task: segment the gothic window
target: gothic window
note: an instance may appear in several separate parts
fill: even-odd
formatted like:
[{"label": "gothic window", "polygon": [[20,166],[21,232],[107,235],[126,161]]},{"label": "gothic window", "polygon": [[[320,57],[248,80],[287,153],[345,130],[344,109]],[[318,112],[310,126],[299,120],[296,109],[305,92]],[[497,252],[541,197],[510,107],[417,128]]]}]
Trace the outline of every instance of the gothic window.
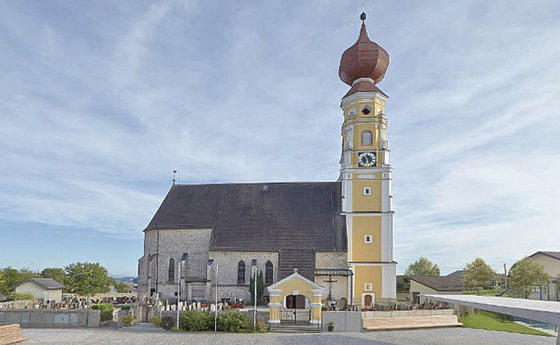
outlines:
[{"label": "gothic window", "polygon": [[238,265],[237,280],[237,284],[240,285],[245,284],[245,265],[244,261],[239,261]]},{"label": "gothic window", "polygon": [[369,146],[373,145],[373,139],[372,132],[368,130],[364,131],[363,131],[361,135],[361,142],[362,146]]},{"label": "gothic window", "polygon": [[168,279],[170,282],[174,282],[175,280],[175,269],[174,260],[172,257],[169,261]]},{"label": "gothic window", "polygon": [[273,282],[273,265],[271,261],[267,261],[266,263],[265,270],[265,284],[272,284]]}]

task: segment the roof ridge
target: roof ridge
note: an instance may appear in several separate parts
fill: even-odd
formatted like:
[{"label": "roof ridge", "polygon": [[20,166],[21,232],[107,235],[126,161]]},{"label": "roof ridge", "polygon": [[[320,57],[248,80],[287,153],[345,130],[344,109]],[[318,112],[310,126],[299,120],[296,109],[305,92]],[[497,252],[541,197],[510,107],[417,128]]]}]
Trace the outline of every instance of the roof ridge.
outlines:
[{"label": "roof ridge", "polygon": [[273,184],[277,185],[298,184],[320,184],[339,183],[339,181],[286,181],[252,182],[225,182],[203,183],[193,183],[189,184],[183,183],[177,183],[172,186],[172,188],[176,187],[189,186],[203,186],[226,185],[260,185]]}]

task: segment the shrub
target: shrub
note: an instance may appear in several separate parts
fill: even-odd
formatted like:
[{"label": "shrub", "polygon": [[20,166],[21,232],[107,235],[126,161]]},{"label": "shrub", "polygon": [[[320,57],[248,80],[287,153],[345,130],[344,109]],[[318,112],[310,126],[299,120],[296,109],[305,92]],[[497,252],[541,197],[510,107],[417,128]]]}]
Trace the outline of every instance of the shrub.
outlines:
[{"label": "shrub", "polygon": [[152,317],[151,322],[155,324],[156,325],[161,327],[162,325],[162,321],[161,317],[157,316],[153,316],[155,317]]},{"label": "shrub", "polygon": [[161,325],[164,329],[169,330],[175,325],[175,321],[173,317],[171,316],[164,316],[161,320]]},{"label": "shrub", "polygon": [[257,320],[255,331],[260,333],[264,333],[269,331],[269,325],[265,322],[261,320]]},{"label": "shrub", "polygon": [[127,314],[127,315],[123,317],[122,321],[124,325],[129,326],[131,326],[133,324],[134,318],[132,314]]},{"label": "shrub", "polygon": [[202,311],[197,311],[193,310],[182,314],[180,320],[180,329],[184,330],[193,331],[204,331],[212,329],[214,324],[214,314]]},{"label": "shrub", "polygon": [[112,321],[113,319],[113,312],[111,311],[101,311],[100,316],[100,321]]},{"label": "shrub", "polygon": [[124,310],[130,310],[131,308],[131,306],[129,305],[124,305],[119,307],[121,308],[119,309]]},{"label": "shrub", "polygon": [[247,314],[236,312],[227,312],[218,315],[218,324],[219,330],[229,332],[249,332],[252,330],[251,319]]},{"label": "shrub", "polygon": [[95,310],[99,310],[102,312],[112,312],[114,308],[113,304],[109,303],[98,303],[100,304],[96,304],[92,305],[91,309]]},{"label": "shrub", "polygon": [[17,292],[13,292],[9,294],[9,296],[8,300],[12,301],[21,300],[34,300],[34,296],[30,293],[23,293]]}]

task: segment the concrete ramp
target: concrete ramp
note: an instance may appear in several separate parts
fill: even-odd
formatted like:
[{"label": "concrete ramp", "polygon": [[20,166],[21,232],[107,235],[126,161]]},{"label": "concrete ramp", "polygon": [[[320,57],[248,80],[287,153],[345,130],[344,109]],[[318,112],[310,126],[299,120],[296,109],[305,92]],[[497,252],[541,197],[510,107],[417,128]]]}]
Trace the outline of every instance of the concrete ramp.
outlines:
[{"label": "concrete ramp", "polygon": [[18,324],[12,324],[8,325],[0,326],[0,345],[13,344],[21,342],[27,339],[22,337],[20,325]]},{"label": "concrete ramp", "polygon": [[458,327],[463,325],[457,321],[458,320],[456,315],[433,315],[429,316],[411,316],[393,317],[369,319],[363,320],[363,328],[367,331],[396,330],[428,328],[453,327]]}]

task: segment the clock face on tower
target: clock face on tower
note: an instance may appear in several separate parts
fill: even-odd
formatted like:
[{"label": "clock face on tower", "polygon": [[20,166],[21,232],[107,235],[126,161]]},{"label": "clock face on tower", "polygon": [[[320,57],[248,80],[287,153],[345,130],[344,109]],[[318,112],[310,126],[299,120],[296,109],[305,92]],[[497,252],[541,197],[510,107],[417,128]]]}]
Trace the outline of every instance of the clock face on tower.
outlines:
[{"label": "clock face on tower", "polygon": [[374,152],[359,152],[358,155],[358,166],[361,167],[374,167],[376,164],[376,153]]}]

